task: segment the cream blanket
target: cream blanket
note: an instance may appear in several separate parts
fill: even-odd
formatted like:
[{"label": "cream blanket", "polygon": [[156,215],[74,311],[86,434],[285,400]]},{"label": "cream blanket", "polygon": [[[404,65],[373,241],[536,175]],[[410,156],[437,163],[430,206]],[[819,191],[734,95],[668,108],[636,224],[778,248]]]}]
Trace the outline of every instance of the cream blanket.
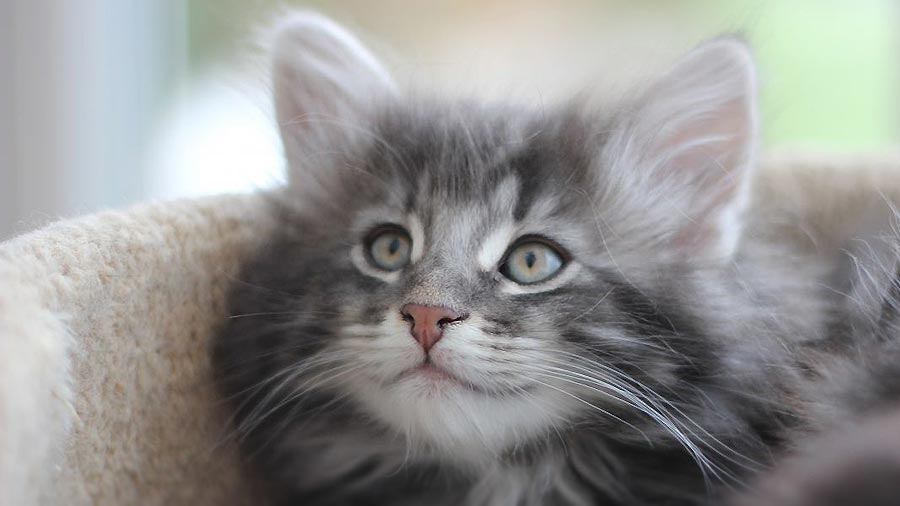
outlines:
[{"label": "cream blanket", "polygon": [[[212,506],[259,504],[239,469],[235,448],[223,442],[227,417],[213,395],[207,347],[210,338],[227,317],[224,296],[242,258],[262,243],[271,225],[262,194],[208,198],[142,206],[121,212],[107,212],[53,224],[0,245],[0,506],[26,506],[50,504],[114,506],[134,504]],[[888,201],[900,202],[900,155],[866,159],[821,160],[784,157],[767,161],[754,193],[756,216],[775,225],[765,232],[780,240],[793,241],[810,256],[832,256],[873,213],[884,217]]]}]

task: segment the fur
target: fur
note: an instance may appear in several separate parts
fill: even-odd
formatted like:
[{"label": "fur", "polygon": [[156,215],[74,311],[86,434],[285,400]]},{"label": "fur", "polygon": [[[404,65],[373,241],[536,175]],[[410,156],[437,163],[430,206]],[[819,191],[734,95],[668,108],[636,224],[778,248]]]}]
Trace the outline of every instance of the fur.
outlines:
[{"label": "fur", "polygon": [[[755,72],[749,50],[736,38],[720,38],[701,45],[631,101],[596,110],[576,102],[543,108],[418,97],[400,92],[370,54],[342,29],[316,15],[297,14],[280,25],[275,52],[275,99],[290,171],[290,184],[271,201],[281,226],[245,267],[231,295],[231,320],[214,345],[213,357],[221,390],[234,409],[234,436],[242,443],[249,465],[283,504],[705,504],[723,499],[790,446],[787,439],[813,429],[811,420],[829,374],[811,372],[817,364],[847,356],[830,350],[834,314],[847,310],[819,283],[829,268],[794,261],[790,253],[760,242],[743,225],[756,144]],[[516,284],[497,270],[514,239],[534,234],[561,246],[569,260],[557,277],[532,285]],[[413,339],[399,309],[406,303],[444,306],[471,316],[448,327],[442,340],[426,355]],[[370,264],[364,249],[366,234],[384,223],[404,227],[413,243],[410,265],[387,273]],[[416,371],[426,359],[444,372],[437,378]]]}]

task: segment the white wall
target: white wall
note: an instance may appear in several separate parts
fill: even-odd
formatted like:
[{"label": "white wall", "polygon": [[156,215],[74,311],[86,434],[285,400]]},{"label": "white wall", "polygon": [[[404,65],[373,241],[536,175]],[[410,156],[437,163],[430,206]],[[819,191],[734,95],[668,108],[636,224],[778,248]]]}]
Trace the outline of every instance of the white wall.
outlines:
[{"label": "white wall", "polygon": [[7,235],[15,208],[13,199],[15,182],[13,172],[11,168],[13,160],[13,146],[11,113],[13,105],[12,98],[12,84],[9,78],[9,72],[12,66],[12,2],[0,3],[0,240]]},{"label": "white wall", "polygon": [[0,5],[0,238],[31,229],[49,220],[130,202],[141,196],[147,168],[143,161],[146,144],[163,90],[184,71],[185,25],[182,2],[175,0],[148,2],[137,0],[1,0]]}]

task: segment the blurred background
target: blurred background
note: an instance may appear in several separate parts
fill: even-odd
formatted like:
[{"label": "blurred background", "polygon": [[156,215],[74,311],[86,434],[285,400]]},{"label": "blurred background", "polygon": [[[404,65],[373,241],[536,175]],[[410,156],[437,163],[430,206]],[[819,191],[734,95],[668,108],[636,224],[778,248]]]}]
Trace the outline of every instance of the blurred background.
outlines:
[{"label": "blurred background", "polygon": [[561,95],[588,89],[615,97],[664,67],[697,42],[725,31],[740,31],[754,44],[762,74],[763,148],[777,149],[786,145],[845,152],[896,149],[900,144],[900,1],[887,0],[559,0],[552,2],[521,0],[398,1],[141,0],[0,0],[0,239],[35,228],[49,220],[140,201],[255,189],[279,183],[283,161],[268,100],[266,59],[258,42],[265,27],[287,9],[303,6],[325,12],[356,31],[379,54],[401,82],[425,89],[446,89],[455,94],[516,97],[523,100],[550,101]]}]

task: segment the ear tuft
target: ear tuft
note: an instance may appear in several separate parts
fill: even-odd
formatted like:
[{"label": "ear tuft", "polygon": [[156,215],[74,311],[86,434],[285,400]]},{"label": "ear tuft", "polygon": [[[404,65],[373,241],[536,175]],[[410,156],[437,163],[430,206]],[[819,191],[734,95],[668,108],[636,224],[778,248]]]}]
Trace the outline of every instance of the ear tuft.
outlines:
[{"label": "ear tuft", "polygon": [[276,25],[273,43],[273,80],[275,107],[289,166],[291,183],[323,176],[314,172],[326,170],[334,154],[351,149],[359,140],[360,133],[368,130],[376,104],[396,95],[396,88],[389,75],[374,56],[351,34],[328,18],[314,13],[300,12],[291,15]]}]

